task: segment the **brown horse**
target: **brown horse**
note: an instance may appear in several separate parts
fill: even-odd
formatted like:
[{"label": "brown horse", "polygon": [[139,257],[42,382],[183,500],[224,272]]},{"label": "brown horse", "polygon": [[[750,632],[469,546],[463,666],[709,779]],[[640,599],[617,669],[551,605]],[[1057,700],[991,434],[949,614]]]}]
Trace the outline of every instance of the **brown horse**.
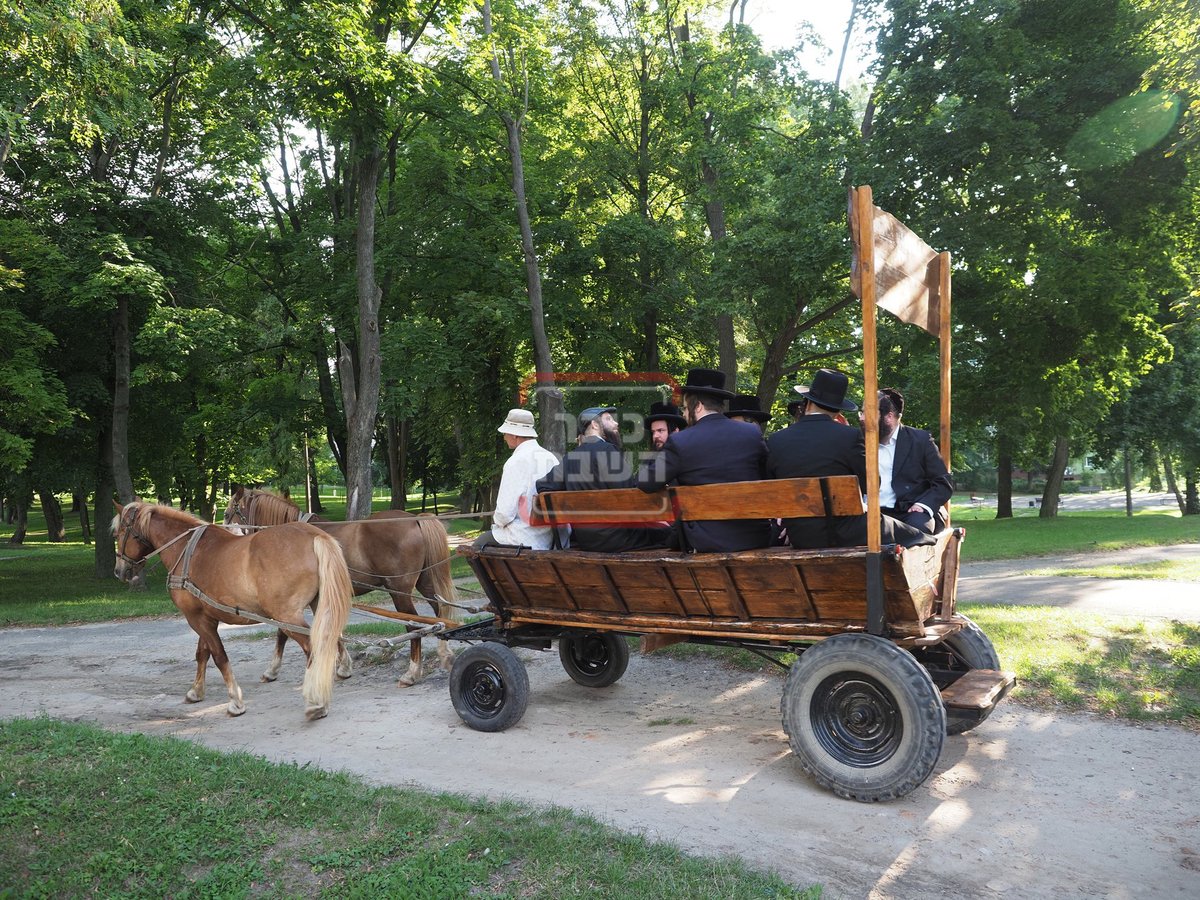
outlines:
[{"label": "brown horse", "polygon": [[[414,590],[418,591],[435,609],[439,617],[458,621],[462,618],[455,604],[456,594],[451,574],[447,531],[438,519],[397,510],[375,512],[369,519],[340,522],[311,517],[307,520],[335,539],[341,547],[349,568],[355,594],[360,595],[378,589],[388,592],[397,612],[415,614]],[[271,526],[296,521],[302,516],[297,506],[289,500],[268,491],[238,487],[231,497],[224,515],[225,523],[252,526]],[[410,641],[410,666],[399,680],[401,686],[411,686],[422,678],[421,640]],[[270,681],[278,671],[287,636],[282,630],[278,635],[275,656],[263,678]],[[444,641],[438,641],[438,655],[441,666],[448,671],[452,667],[453,655]]]},{"label": "brown horse", "polygon": [[[352,589],[342,553],[337,543],[315,527],[299,523],[244,538],[171,507],[135,501],[118,508],[111,527],[117,543],[116,578],[127,582],[139,572],[148,557],[157,552],[173,577],[169,595],[198,636],[196,679],[185,700],[196,703],[204,698],[206,669],[210,656],[223,676],[229,696],[228,714],[238,716],[245,712],[243,698],[218,632],[218,624],[252,624],[258,620],[237,614],[243,612],[296,627],[287,631],[309,657],[302,690],[308,719],[325,717],[330,703],[340,637],[349,615]],[[309,638],[304,609],[318,600]]]}]

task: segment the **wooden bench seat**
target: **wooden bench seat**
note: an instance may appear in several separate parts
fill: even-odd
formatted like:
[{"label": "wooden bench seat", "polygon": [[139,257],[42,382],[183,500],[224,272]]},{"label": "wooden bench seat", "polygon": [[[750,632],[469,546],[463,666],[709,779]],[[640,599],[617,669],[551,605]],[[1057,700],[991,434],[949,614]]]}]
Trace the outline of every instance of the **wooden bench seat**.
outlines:
[{"label": "wooden bench seat", "polygon": [[655,493],[647,493],[635,488],[552,492],[537,494],[530,517],[530,524],[538,526],[585,525],[642,525],[670,521],[730,520],[860,515],[864,512],[858,479],[851,475],[782,479],[671,487]]}]

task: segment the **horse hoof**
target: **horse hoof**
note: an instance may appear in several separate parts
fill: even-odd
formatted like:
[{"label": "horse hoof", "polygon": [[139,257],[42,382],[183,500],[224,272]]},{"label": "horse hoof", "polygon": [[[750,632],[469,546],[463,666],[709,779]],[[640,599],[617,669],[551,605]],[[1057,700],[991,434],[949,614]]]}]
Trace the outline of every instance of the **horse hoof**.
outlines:
[{"label": "horse hoof", "polygon": [[203,700],[203,694],[198,694],[194,691],[190,690],[185,694],[185,701],[189,703],[196,703]]},{"label": "horse hoof", "polygon": [[328,708],[325,706],[312,706],[306,707],[305,714],[307,719],[311,721],[326,717],[328,714]]},{"label": "horse hoof", "polygon": [[413,686],[417,683],[413,680],[406,676],[400,678],[397,683],[397,687],[405,688]]},{"label": "horse hoof", "polygon": [[237,717],[243,715],[246,711],[246,707],[242,704],[235,706],[231,703],[227,708],[228,715],[231,717]]},{"label": "horse hoof", "polygon": [[276,681],[278,676],[276,675],[272,675],[265,673],[260,677],[260,682],[265,683],[272,683]]}]

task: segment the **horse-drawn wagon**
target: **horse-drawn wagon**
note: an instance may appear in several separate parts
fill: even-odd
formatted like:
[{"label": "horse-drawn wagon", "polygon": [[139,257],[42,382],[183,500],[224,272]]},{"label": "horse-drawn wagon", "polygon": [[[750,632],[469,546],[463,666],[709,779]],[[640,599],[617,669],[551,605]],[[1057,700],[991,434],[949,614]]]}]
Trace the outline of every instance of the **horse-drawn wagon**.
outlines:
[{"label": "horse-drawn wagon", "polygon": [[[640,637],[644,651],[680,641],[742,647],[788,669],[781,702],[783,729],[800,764],[817,782],[842,796],[867,801],[894,799],[914,789],[932,773],[947,734],[960,734],[982,722],[1015,682],[1013,675],[1003,671],[991,642],[955,605],[962,528],[944,529],[931,545],[907,548],[880,545],[876,419],[866,415],[868,545],[857,548],[802,550],[780,547],[731,553],[648,551],[611,554],[496,546],[462,549],[488,598],[494,617],[441,635],[473,644],[456,657],[449,682],[452,702],[463,722],[480,731],[501,731],[519,722],[529,702],[528,674],[512,648],[557,649],[564,668],[573,681],[595,689],[611,685],[624,674],[629,658],[629,637]],[[634,490],[572,491],[539,495],[530,519],[532,524],[587,526],[675,521],[857,515],[865,509],[854,475],[669,488],[653,495]],[[888,266],[890,283],[906,291],[905,321],[933,322],[942,346],[942,454],[949,457],[949,254],[908,257],[911,233],[890,232],[883,258],[870,229],[882,214],[871,203],[869,188],[852,194],[851,219],[856,247],[856,286],[863,305],[864,398],[875,397],[875,274]]]}]

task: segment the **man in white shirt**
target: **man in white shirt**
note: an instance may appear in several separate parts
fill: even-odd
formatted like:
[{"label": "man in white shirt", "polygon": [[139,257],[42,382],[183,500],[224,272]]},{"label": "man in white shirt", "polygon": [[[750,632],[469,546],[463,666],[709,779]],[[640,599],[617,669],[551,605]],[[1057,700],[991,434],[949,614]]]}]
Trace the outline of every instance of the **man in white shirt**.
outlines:
[{"label": "man in white shirt", "polygon": [[953,493],[953,482],[929,432],[901,424],[904,402],[902,394],[894,388],[885,388],[879,392],[879,408],[880,414],[878,464],[880,476],[880,511],[928,534],[934,534],[946,525],[944,507]]},{"label": "man in white shirt", "polygon": [[[529,547],[535,549],[550,549],[554,529],[548,527],[531,527],[528,522],[529,513],[536,490],[536,482],[558,465],[558,459],[538,443],[533,414],[524,409],[512,409],[498,430],[513,453],[504,465],[493,517],[490,543]],[[482,543],[488,543],[486,534]]]}]

